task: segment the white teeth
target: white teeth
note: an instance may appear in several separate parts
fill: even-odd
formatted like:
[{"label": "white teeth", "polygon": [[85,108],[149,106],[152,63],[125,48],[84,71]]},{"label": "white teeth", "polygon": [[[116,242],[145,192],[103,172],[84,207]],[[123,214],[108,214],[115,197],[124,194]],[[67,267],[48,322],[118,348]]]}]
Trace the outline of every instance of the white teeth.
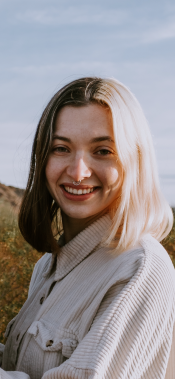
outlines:
[{"label": "white teeth", "polygon": [[93,192],[94,188],[82,189],[77,189],[70,187],[66,186],[64,187],[67,192],[79,195],[83,194],[87,194],[88,193]]}]

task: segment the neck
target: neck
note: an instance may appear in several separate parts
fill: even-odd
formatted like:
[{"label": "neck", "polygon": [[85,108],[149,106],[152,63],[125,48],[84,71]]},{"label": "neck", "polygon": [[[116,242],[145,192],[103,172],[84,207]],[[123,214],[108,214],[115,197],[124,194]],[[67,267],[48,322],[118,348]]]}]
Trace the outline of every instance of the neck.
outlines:
[{"label": "neck", "polygon": [[62,212],[61,215],[62,215],[62,219],[64,234],[64,238],[65,244],[72,240],[72,239],[87,227],[102,216],[108,212],[106,210],[102,212],[84,219],[78,219],[72,218],[68,216]]}]

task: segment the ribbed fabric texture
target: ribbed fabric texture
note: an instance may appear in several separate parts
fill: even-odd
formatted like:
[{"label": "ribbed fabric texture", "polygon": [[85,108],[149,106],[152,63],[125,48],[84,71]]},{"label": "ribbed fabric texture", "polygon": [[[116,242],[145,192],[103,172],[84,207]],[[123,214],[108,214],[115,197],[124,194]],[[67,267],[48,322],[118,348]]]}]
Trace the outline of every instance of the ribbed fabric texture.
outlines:
[{"label": "ribbed fabric texture", "polygon": [[171,350],[170,354],[167,368],[166,373],[165,379],[174,379],[175,377],[175,326],[174,324],[173,335],[173,339],[172,343]]},{"label": "ribbed fabric texture", "polygon": [[109,215],[105,215],[83,231],[62,248],[58,257],[45,254],[37,264],[32,277],[28,299],[18,315],[7,328],[8,337],[3,356],[2,369],[7,370],[16,370],[26,372],[31,379],[164,379],[170,354],[175,318],[175,281],[174,268],[168,255],[161,245],[149,235],[145,236],[138,246],[115,257],[111,249],[99,247],[100,242],[111,223]]},{"label": "ribbed fabric texture", "polygon": [[0,379],[30,379],[30,377],[26,374],[23,372],[18,372],[20,371],[16,372],[14,371],[6,372],[0,368]]}]

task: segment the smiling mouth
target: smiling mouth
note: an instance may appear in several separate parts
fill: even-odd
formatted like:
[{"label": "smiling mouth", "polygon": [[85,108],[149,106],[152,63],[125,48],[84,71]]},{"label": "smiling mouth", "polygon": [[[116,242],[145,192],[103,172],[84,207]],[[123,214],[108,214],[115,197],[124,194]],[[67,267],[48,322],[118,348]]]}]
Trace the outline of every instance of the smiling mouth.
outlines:
[{"label": "smiling mouth", "polygon": [[96,189],[98,188],[96,187],[84,189],[76,189],[71,187],[65,186],[63,185],[64,190],[68,193],[75,195],[83,195],[91,193]]}]

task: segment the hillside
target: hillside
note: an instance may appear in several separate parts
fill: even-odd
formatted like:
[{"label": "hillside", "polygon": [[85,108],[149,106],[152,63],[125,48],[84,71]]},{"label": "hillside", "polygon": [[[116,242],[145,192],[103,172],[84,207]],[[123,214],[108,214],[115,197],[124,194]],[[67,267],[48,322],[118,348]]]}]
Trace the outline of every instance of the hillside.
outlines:
[{"label": "hillside", "polygon": [[0,184],[0,202],[2,205],[2,202],[7,204],[11,206],[13,211],[17,212],[23,195],[24,191],[25,190],[21,189],[11,186],[7,186],[1,183]]}]

